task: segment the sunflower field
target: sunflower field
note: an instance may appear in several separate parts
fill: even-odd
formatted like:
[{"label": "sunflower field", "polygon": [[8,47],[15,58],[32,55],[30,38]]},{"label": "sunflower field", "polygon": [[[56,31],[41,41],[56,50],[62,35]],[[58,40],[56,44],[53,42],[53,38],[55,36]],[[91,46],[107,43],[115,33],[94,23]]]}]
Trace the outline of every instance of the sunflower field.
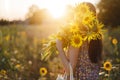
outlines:
[{"label": "sunflower field", "polygon": [[[57,54],[50,57],[49,60],[40,60],[42,59],[41,55],[42,47],[43,47],[42,42],[44,42],[46,41],[43,37],[42,33],[44,34],[44,35],[48,36],[48,35],[47,31],[43,30],[45,29],[43,28],[38,29],[37,27],[33,27],[33,29],[31,26],[19,25],[15,24],[17,25],[0,26],[0,80],[55,80],[58,74],[60,74],[64,73],[64,70],[62,64],[61,66],[61,62],[58,57]],[[119,39],[120,31],[119,33],[120,28],[119,27],[116,29],[108,30],[104,35],[104,41],[103,39],[104,49],[104,53],[103,57],[104,61],[103,62],[103,66],[101,66],[100,76],[100,80],[118,80],[120,79],[119,75],[120,77],[120,42],[119,44],[120,38]],[[32,31],[36,29],[38,30],[34,31]],[[39,36],[34,36],[37,35],[38,35],[39,33]],[[41,32],[39,31],[43,31],[41,34]],[[33,36],[32,34],[33,32],[34,34]],[[30,33],[28,32],[29,30],[30,32]]]},{"label": "sunflower field", "polygon": [[103,55],[104,59],[103,57],[104,62],[103,60],[103,66],[101,67],[100,78],[106,80],[119,80],[120,79],[119,75],[120,77],[120,70],[119,72],[120,68],[120,48],[119,44],[120,46],[119,40],[120,42],[119,34],[120,34],[119,30],[120,30],[119,26],[116,28],[108,28],[107,32],[104,34],[104,38],[103,42],[104,50]]},{"label": "sunflower field", "polygon": [[[46,76],[48,79],[49,77],[48,71],[49,72],[48,66],[48,62],[46,61],[41,61],[41,49],[42,47],[41,42],[45,40],[41,39],[43,35],[42,36],[41,29],[41,28],[39,29],[35,26],[30,27],[29,25],[29,29],[27,25],[27,27],[22,25],[8,25],[4,26],[0,26],[0,80],[37,80],[43,76]],[[39,32],[38,31],[34,31],[33,28],[39,30]],[[34,36],[40,33],[40,37],[36,36]],[[44,33],[44,35],[46,34],[48,33]]]}]

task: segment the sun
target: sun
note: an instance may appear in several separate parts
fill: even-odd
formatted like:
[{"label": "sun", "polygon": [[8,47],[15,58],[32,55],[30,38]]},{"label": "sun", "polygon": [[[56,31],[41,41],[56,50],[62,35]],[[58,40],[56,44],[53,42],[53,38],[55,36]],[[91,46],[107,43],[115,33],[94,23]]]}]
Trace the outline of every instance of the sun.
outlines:
[{"label": "sun", "polygon": [[56,5],[52,5],[48,7],[47,8],[51,15],[55,18],[59,18],[63,16],[65,12],[65,6],[60,5],[62,6]]},{"label": "sun", "polygon": [[49,14],[54,18],[59,18],[63,16],[65,12],[66,7],[68,2],[67,1],[59,0],[47,0],[47,4],[44,0],[41,4],[39,1],[38,5],[43,8],[47,9],[49,13],[47,14]]},{"label": "sun", "polygon": [[48,10],[53,17],[55,18],[59,18],[63,16],[65,11],[64,8],[60,7],[52,7],[52,6],[48,8]]}]

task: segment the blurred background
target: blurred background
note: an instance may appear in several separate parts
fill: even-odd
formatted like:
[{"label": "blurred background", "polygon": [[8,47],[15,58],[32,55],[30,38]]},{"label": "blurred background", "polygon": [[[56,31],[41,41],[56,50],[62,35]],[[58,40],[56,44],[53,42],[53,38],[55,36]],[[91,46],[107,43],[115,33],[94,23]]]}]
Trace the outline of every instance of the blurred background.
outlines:
[{"label": "blurred background", "polygon": [[64,73],[64,70],[62,64],[61,66],[61,62],[56,54],[51,57],[47,60],[45,61],[41,60],[41,56],[42,42],[44,42],[46,38],[50,35],[58,32],[60,27],[65,24],[70,22],[73,16],[72,15],[72,9],[75,5],[76,4],[85,1],[93,3],[96,7],[97,11],[97,16],[100,21],[105,25],[104,28],[107,31],[104,33],[103,46],[104,44],[103,55],[103,66],[106,61],[107,61],[111,62],[112,68],[109,72],[101,68],[101,72],[99,73],[103,72],[103,74],[100,74],[100,80],[120,80],[120,5],[120,0],[0,0],[0,80],[55,80],[58,74],[60,74]]}]

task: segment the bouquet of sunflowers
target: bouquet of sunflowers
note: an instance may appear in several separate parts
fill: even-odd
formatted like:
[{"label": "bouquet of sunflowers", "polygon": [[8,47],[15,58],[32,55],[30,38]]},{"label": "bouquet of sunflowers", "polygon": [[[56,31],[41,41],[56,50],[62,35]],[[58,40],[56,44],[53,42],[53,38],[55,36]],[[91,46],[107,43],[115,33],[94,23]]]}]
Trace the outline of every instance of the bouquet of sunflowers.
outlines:
[{"label": "bouquet of sunflowers", "polygon": [[74,18],[70,23],[65,26],[62,27],[60,32],[57,33],[59,34],[51,35],[48,39],[45,43],[44,43],[42,51],[42,59],[47,59],[52,55],[56,53],[58,53],[56,48],[55,41],[56,43],[56,39],[58,39],[62,40],[64,48],[67,49],[70,45],[74,47],[80,47],[83,43],[83,42],[87,40],[88,42],[93,39],[93,40],[98,39],[100,39],[103,31],[102,28],[103,28],[103,24],[98,21],[95,15],[96,14],[92,12],[86,4],[77,4],[79,5],[75,5],[77,6],[75,7],[73,12]]}]

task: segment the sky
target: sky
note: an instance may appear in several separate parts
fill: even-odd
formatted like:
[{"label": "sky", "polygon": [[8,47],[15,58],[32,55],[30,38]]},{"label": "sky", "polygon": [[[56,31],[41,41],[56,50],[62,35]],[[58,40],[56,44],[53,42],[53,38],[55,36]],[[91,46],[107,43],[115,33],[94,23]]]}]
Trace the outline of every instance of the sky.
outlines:
[{"label": "sky", "polygon": [[45,8],[49,10],[52,15],[53,13],[53,16],[58,17],[63,14],[63,13],[65,9],[66,5],[75,5],[76,3],[85,1],[90,2],[94,4],[95,4],[100,0],[0,0],[0,19],[2,18],[12,20],[17,20],[19,19],[24,20],[25,18],[25,16],[28,11],[30,6],[33,5],[37,5],[40,9]]}]

